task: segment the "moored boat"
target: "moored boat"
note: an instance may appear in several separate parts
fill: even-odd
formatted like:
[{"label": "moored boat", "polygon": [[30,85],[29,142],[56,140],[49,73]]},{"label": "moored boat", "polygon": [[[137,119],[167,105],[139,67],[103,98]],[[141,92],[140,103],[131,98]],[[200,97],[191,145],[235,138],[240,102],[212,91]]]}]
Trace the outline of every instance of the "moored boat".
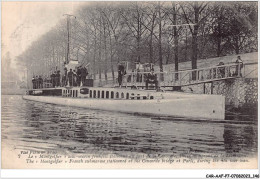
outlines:
[{"label": "moored boat", "polygon": [[218,95],[192,94],[177,92],[158,92],[150,90],[142,90],[121,88],[87,87],[60,87],[58,88],[32,89],[27,91],[27,95],[22,96],[24,99],[53,104],[80,107],[84,108],[105,110],[132,113],[149,114],[163,116],[178,116],[196,118],[224,120],[225,110],[225,100],[224,96]]}]

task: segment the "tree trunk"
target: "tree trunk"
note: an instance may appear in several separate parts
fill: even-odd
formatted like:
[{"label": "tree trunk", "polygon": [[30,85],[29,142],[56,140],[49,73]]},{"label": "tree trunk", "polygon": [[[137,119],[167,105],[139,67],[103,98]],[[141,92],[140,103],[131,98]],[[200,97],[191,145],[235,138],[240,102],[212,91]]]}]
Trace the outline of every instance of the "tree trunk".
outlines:
[{"label": "tree trunk", "polygon": [[154,63],[153,54],[153,35],[154,31],[153,33],[154,29],[154,26],[155,14],[153,14],[152,24],[151,27],[152,27],[150,35],[150,42],[149,46],[150,50],[149,48],[150,52],[149,50],[150,54],[149,52],[150,59],[150,63]]},{"label": "tree trunk", "polygon": [[141,61],[140,56],[140,44],[141,36],[140,38],[141,35],[140,30],[141,32],[141,28],[140,15],[138,11],[138,21],[137,26],[138,24],[137,33],[137,61],[140,62]]},{"label": "tree trunk", "polygon": [[[162,59],[163,61],[162,54],[162,44],[161,40],[162,32],[161,15],[160,2],[157,3],[159,3],[158,7],[159,23],[159,35],[158,42],[159,58],[159,64],[160,72],[162,72],[163,72],[163,63]],[[160,80],[163,80],[163,76],[162,73],[160,75]]]},{"label": "tree trunk", "polygon": [[[178,27],[174,26],[174,49],[175,65],[175,72],[178,72],[178,64],[179,66],[178,62],[179,64],[178,55],[178,35],[177,28]],[[177,25],[177,18],[176,5],[174,1],[173,4],[173,24],[176,25]],[[175,74],[175,79],[178,80],[178,73]]]},{"label": "tree trunk", "polygon": [[108,79],[107,74],[107,54],[106,39],[106,28],[105,23],[103,23],[104,31],[103,36],[104,34],[104,50],[105,60],[104,58],[105,65],[104,69],[105,81],[107,81],[107,77]]},{"label": "tree trunk", "polygon": [[220,17],[218,19],[218,25],[217,40],[217,57],[220,57],[221,53],[221,14]]},{"label": "tree trunk", "polygon": [[220,57],[221,53],[221,39],[220,35],[218,35],[217,40],[217,57]]},{"label": "tree trunk", "polygon": [[185,35],[185,61],[187,61],[188,55],[187,57],[188,47],[188,39],[187,35],[188,37],[187,30],[186,28],[185,32],[186,30]]},{"label": "tree trunk", "polygon": [[[192,37],[192,62],[191,60],[192,64],[190,65],[192,65],[192,69],[197,69],[197,35],[193,34]],[[192,80],[196,80],[196,72],[193,72],[192,75]]]},{"label": "tree trunk", "polygon": [[154,63],[153,58],[153,28],[150,35],[150,42],[149,47],[150,47],[149,51],[150,49],[149,53],[150,52],[149,54],[150,58],[150,63]]},{"label": "tree trunk", "polygon": [[[198,50],[197,45],[198,47],[197,42],[197,36],[199,27],[198,25],[199,15],[199,11],[198,2],[195,2],[194,11],[195,21],[194,30],[192,36],[192,69],[197,69],[197,54]],[[192,80],[196,80],[196,72],[193,72],[192,75]]]},{"label": "tree trunk", "polygon": [[93,70],[94,80],[96,80],[96,58],[97,44],[96,34],[96,30],[95,28],[95,32],[94,45],[94,49],[93,64]]},{"label": "tree trunk", "polygon": [[169,64],[170,52],[170,44],[168,44],[167,47],[167,53],[166,60],[165,64],[168,65]]},{"label": "tree trunk", "polygon": [[[174,46],[174,51],[175,55],[174,53],[175,57],[175,72],[178,72],[179,67],[178,69],[179,64],[178,55],[178,36],[176,32],[176,37],[174,39],[174,44],[175,48]],[[175,78],[177,81],[178,79],[178,73],[176,73]],[[175,35],[175,32],[174,33]]]},{"label": "tree trunk", "polygon": [[111,69],[113,81],[114,81],[115,77],[113,65],[113,58],[112,55],[110,60],[111,64]]},{"label": "tree trunk", "polygon": [[238,54],[239,54],[239,37],[237,35],[235,38],[235,53]]},{"label": "tree trunk", "polygon": [[99,34],[99,62],[98,67],[99,79],[101,82],[101,71],[102,73],[101,68],[102,54],[101,50],[102,52],[102,34],[101,25],[102,27],[101,20],[101,13],[100,15],[100,20],[99,18],[100,23]]},{"label": "tree trunk", "polygon": [[115,77],[114,73],[113,62],[113,51],[112,44],[111,33],[109,33],[109,37],[110,49],[110,66],[112,74],[113,82],[114,82]]},{"label": "tree trunk", "polygon": [[193,34],[192,37],[192,69],[197,69],[197,35]]}]

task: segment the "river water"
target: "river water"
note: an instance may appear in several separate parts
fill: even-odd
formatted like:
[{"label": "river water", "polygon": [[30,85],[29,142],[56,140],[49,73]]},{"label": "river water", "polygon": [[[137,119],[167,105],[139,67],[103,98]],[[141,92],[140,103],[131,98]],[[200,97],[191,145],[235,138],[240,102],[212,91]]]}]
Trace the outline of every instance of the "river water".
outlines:
[{"label": "river water", "polygon": [[72,107],[55,105],[23,100],[21,96],[2,95],[2,144],[13,146],[17,149],[26,150],[53,150],[62,152],[79,153],[110,153],[120,155],[124,153],[131,153],[153,155],[168,155],[188,153],[196,155],[214,155],[218,154],[226,156],[243,156],[248,157],[257,155],[257,137],[258,133],[257,129],[256,116],[248,115],[229,114],[226,118],[236,121],[246,121],[241,123],[233,122],[210,122],[196,121],[186,118],[172,118],[163,119],[153,116],[143,116],[139,114],[129,114]]}]

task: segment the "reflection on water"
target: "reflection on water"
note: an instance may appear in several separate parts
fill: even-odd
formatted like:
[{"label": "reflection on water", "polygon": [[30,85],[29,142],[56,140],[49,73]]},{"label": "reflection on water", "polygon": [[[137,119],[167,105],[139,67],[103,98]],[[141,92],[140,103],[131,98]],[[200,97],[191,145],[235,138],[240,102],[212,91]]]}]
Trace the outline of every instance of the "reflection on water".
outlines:
[{"label": "reflection on water", "polygon": [[[172,120],[162,120],[149,116],[134,115],[121,113],[62,106],[55,105],[23,100],[20,96],[2,96],[2,140],[19,149],[50,150],[57,150],[61,152],[84,153],[111,153],[118,154],[127,153],[150,154],[182,154],[187,152],[198,155],[210,154],[214,154],[250,156],[256,154],[257,150],[257,124],[253,123],[245,124],[201,122],[202,121],[182,120],[178,118],[172,118]],[[245,116],[252,120],[253,116]]]}]

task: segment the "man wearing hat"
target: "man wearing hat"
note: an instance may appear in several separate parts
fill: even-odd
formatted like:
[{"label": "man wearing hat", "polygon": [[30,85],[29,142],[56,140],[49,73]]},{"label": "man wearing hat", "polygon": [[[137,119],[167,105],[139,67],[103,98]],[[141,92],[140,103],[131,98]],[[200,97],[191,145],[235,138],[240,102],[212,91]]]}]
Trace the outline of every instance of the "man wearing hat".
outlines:
[{"label": "man wearing hat", "polygon": [[236,69],[236,75],[240,75],[238,76],[242,77],[242,74],[243,62],[240,56],[237,56],[237,59],[235,63],[237,64]]},{"label": "man wearing hat", "polygon": [[146,81],[146,89],[148,89],[148,84],[150,83],[155,84],[156,91],[158,88],[158,83],[157,76],[154,72],[154,69],[151,69],[150,73],[148,73]]},{"label": "man wearing hat", "polygon": [[125,70],[123,64],[122,64],[118,62],[118,79],[119,87],[121,87],[123,78],[124,73],[125,75]]},{"label": "man wearing hat", "polygon": [[68,71],[68,76],[69,86],[72,86],[73,84],[73,75],[74,77],[73,72],[71,68],[69,72]]},{"label": "man wearing hat", "polygon": [[36,80],[34,75],[32,79],[33,89],[36,89]]},{"label": "man wearing hat", "polygon": [[56,87],[60,87],[60,71],[58,70],[55,76],[55,83]]}]

